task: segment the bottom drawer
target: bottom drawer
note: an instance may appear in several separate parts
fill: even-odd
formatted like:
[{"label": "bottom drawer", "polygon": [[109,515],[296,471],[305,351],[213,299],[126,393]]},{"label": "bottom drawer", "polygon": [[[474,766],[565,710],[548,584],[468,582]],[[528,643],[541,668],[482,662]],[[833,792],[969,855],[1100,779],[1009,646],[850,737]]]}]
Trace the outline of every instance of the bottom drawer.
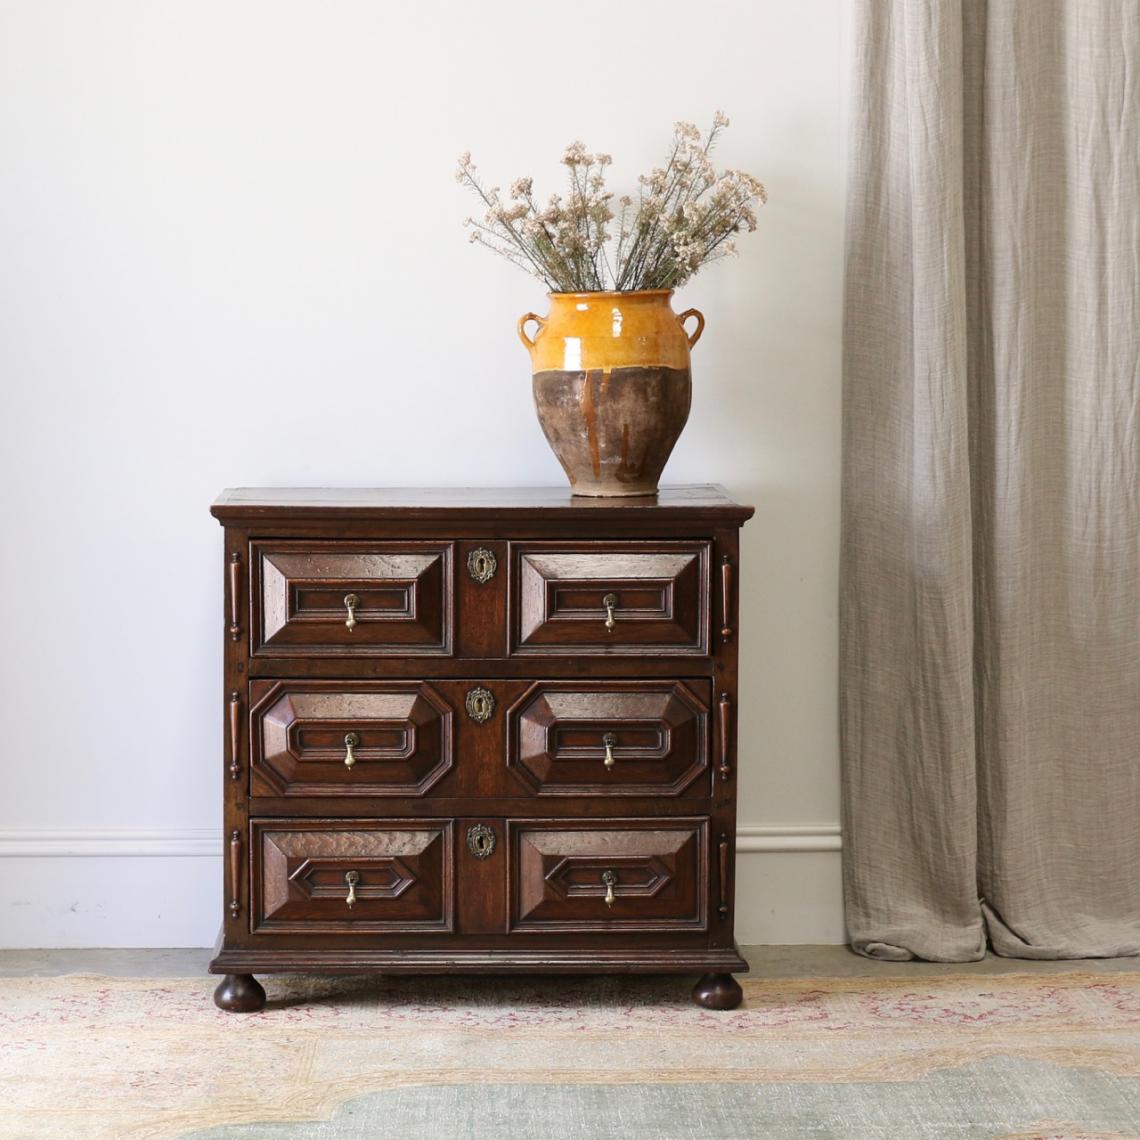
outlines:
[{"label": "bottom drawer", "polygon": [[708,819],[668,819],[658,818],[593,821],[541,820],[510,820],[507,824],[510,855],[510,927],[511,931],[605,932],[707,930],[709,885]]},{"label": "bottom drawer", "polygon": [[252,932],[450,932],[454,925],[454,820],[285,820],[264,819],[251,821]]}]

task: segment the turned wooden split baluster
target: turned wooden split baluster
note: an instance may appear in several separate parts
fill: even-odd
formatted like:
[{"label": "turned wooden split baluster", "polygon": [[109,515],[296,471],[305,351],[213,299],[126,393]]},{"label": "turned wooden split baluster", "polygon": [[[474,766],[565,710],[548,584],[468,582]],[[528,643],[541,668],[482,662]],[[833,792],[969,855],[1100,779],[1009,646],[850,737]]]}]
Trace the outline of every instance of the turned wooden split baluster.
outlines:
[{"label": "turned wooden split baluster", "polygon": [[236,552],[231,555],[229,566],[229,586],[230,620],[228,630],[231,640],[238,641],[241,635],[240,616],[241,590],[241,562],[240,555]]},{"label": "turned wooden split baluster", "polygon": [[731,715],[731,698],[728,693],[722,692],[718,700],[719,722],[720,763],[718,769],[719,775],[722,781],[727,780],[731,774],[730,753],[733,739]]},{"label": "turned wooden split baluster", "polygon": [[722,557],[721,570],[722,620],[721,636],[725,641],[733,635],[733,613],[734,599],[733,576],[733,565],[731,559],[727,554]]},{"label": "turned wooden split baluster", "polygon": [[240,717],[241,705],[240,694],[235,690],[230,694],[229,703],[229,717],[230,757],[229,770],[231,779],[236,781],[240,775],[241,769],[240,746]]}]

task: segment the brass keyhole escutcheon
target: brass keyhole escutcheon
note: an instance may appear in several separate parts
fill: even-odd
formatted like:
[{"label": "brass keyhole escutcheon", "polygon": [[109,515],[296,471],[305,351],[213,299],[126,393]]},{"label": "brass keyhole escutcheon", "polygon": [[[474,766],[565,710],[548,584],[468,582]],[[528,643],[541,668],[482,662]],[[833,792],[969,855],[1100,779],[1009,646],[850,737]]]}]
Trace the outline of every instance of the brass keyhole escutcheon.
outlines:
[{"label": "brass keyhole escutcheon", "polygon": [[347,907],[351,908],[354,904],[356,900],[356,887],[360,880],[359,872],[352,870],[347,872],[344,877],[348,888],[348,893],[345,900]]},{"label": "brass keyhole escutcheon", "polygon": [[484,584],[493,578],[497,570],[497,559],[491,551],[485,548],[478,548],[471,551],[468,556],[467,563],[469,576],[477,583]]},{"label": "brass keyhole escutcheon", "polygon": [[606,888],[606,892],[604,900],[606,905],[612,907],[615,901],[616,897],[614,889],[617,883],[617,874],[610,869],[602,873],[602,881]]},{"label": "brass keyhole escutcheon", "polygon": [[613,632],[616,624],[614,612],[618,604],[618,598],[616,594],[612,593],[608,593],[602,598],[602,603],[606,610],[606,617],[605,626],[608,632]]},{"label": "brass keyhole escutcheon", "polygon": [[607,732],[603,737],[603,744],[605,752],[604,766],[608,769],[612,768],[615,764],[614,748],[617,746],[617,738],[615,734],[611,732]]},{"label": "brass keyhole escutcheon", "polygon": [[345,766],[350,769],[355,765],[356,759],[354,749],[359,746],[360,740],[358,734],[350,731],[344,735],[344,743],[346,751],[344,761]]},{"label": "brass keyhole escutcheon", "polygon": [[467,843],[470,853],[477,859],[485,859],[492,855],[496,846],[495,832],[488,826],[484,824],[477,824],[468,829],[467,836]]},{"label": "brass keyhole escutcheon", "polygon": [[347,615],[345,622],[346,629],[351,633],[357,623],[355,613],[356,609],[359,604],[359,597],[354,593],[348,593],[343,600]]},{"label": "brass keyhole escutcheon", "polygon": [[467,713],[472,720],[480,724],[487,722],[493,715],[495,707],[495,700],[493,694],[484,687],[476,687],[468,692],[465,699],[465,706]]}]

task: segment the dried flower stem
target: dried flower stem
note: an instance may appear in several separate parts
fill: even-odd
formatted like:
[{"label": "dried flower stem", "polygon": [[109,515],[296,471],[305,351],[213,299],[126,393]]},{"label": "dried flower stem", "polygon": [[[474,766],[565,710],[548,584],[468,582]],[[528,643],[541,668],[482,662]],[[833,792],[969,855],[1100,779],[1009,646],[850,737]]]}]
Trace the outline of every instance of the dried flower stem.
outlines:
[{"label": "dried flower stem", "polygon": [[620,199],[616,243],[609,228],[615,218],[604,170],[612,161],[607,154],[591,155],[580,141],[567,146],[562,159],[569,172],[569,193],[565,200],[555,193],[544,208],[534,198],[531,178],[520,178],[511,185],[509,201],[504,201],[498,187],[483,187],[469,153],[460,157],[456,179],[478,195],[486,210],[482,221],[466,218],[472,238],[545,282],[553,292],[677,288],[703,266],[736,251],[731,239],[737,232],[756,229],[756,208],[768,199],[763,185],[747,173],[729,170],[717,173],[708,157],[727,120],[719,111],[706,135],[688,122],[675,123],[672,149],[665,165],[640,178],[637,203],[627,196]]}]

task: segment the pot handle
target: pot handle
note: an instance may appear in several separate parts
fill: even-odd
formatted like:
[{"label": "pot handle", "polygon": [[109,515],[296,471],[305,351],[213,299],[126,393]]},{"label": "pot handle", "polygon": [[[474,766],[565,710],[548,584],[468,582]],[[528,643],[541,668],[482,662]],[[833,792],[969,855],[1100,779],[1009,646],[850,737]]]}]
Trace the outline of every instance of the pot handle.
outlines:
[{"label": "pot handle", "polygon": [[[703,315],[699,310],[693,308],[685,311],[677,316],[677,320],[686,336],[688,340],[689,347],[692,348],[700,338],[703,332],[705,324],[705,319]],[[694,333],[691,336],[684,327],[684,322],[690,317],[695,317],[697,321],[697,325]]]},{"label": "pot handle", "polygon": [[528,312],[519,319],[517,327],[518,333],[520,339],[528,350],[533,351],[535,347],[535,340],[527,336],[525,329],[526,324],[531,321],[535,322],[538,327],[535,338],[544,327],[546,323],[545,319],[537,315],[532,312]]}]

